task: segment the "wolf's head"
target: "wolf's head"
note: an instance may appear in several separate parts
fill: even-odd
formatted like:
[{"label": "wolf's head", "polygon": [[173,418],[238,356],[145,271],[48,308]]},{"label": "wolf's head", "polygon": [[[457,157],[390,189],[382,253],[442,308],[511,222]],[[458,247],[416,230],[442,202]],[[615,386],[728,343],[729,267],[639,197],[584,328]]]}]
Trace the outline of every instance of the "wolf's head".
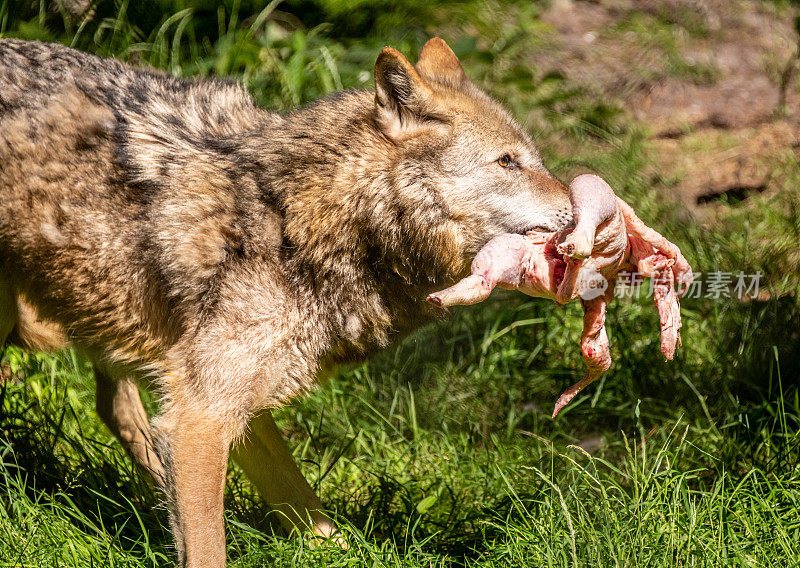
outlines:
[{"label": "wolf's head", "polygon": [[[338,319],[337,336],[360,338],[371,329],[371,344],[383,345],[390,332],[412,329],[423,316],[439,313],[425,298],[428,293],[452,284],[467,271],[474,256],[491,238],[502,233],[523,233],[536,227],[556,232],[573,220],[567,188],[545,168],[533,143],[511,116],[467,78],[456,56],[441,39],[432,39],[424,46],[416,67],[396,50],[386,47],[375,63],[375,92],[343,91],[289,115],[286,120],[274,118],[273,136],[256,136],[254,144],[264,144],[258,159],[269,161],[270,189],[283,198],[283,245],[300,274],[312,280],[315,297],[324,297]],[[341,314],[347,312],[360,325],[348,325]]]},{"label": "wolf's head", "polygon": [[505,232],[522,233],[536,227],[552,231],[564,228],[572,218],[567,188],[545,168],[532,141],[508,113],[467,78],[457,57],[443,40],[434,37],[423,47],[418,64],[414,66],[399,52],[389,46],[380,53],[375,66],[375,88],[376,120],[383,134],[394,143],[399,159],[396,166],[417,188],[425,187],[446,210],[459,235],[461,251],[472,254],[493,236]]}]

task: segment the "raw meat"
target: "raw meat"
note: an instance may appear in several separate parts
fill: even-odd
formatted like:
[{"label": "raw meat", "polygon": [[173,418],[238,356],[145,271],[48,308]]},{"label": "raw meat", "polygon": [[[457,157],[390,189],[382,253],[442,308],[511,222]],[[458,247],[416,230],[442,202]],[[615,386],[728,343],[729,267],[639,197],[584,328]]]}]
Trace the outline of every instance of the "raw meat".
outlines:
[{"label": "raw meat", "polygon": [[[628,204],[616,197],[608,184],[597,176],[587,174],[576,177],[570,186],[570,198],[573,208],[573,227],[557,233],[502,234],[489,241],[479,252],[472,263],[471,274],[450,288],[429,295],[428,300],[442,307],[480,302],[488,297],[494,287],[517,290],[534,297],[549,298],[562,305],[580,297],[584,313],[581,349],[587,371],[583,378],[564,392],[556,402],[553,417],[583,388],[603,374],[611,365],[609,345],[604,323],[607,303],[612,298],[616,277],[623,270],[634,271],[653,280],[655,302],[661,323],[661,351],[670,361],[680,341],[681,316],[678,299],[692,283],[692,269],[677,246],[643,223]],[[676,292],[676,282],[681,289]]]}]

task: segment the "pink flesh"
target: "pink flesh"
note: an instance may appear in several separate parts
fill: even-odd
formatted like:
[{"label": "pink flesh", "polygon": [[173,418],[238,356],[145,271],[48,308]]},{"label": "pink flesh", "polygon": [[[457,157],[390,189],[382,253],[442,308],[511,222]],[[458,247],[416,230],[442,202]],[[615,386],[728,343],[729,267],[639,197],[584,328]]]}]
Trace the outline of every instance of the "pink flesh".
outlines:
[{"label": "pink flesh", "polygon": [[679,302],[675,291],[673,269],[668,267],[654,276],[654,299],[659,315],[661,331],[661,350],[667,360],[672,360],[676,349],[681,343],[679,331],[682,325]]},{"label": "pink flesh", "polygon": [[623,266],[628,245],[625,220],[618,209],[616,197],[608,184],[597,176],[587,174],[576,177],[570,185],[570,197],[573,207],[573,217],[576,224],[573,230],[568,229],[559,234],[557,249],[564,257],[567,264],[564,279],[558,286],[555,300],[559,303],[567,303],[579,296],[586,297],[592,280],[599,274],[610,284]]},{"label": "pink flesh", "polygon": [[[492,239],[477,254],[472,264],[472,274],[446,290],[429,295],[428,301],[444,307],[479,302],[487,298],[495,286],[518,290],[530,296],[548,298],[562,304],[581,296],[584,315],[581,351],[588,370],[582,379],[563,393],[556,403],[553,418],[585,387],[604,373],[611,365],[608,337],[604,328],[606,307],[613,294],[614,281],[621,270],[633,270],[654,279],[654,298],[661,325],[661,350],[667,359],[672,359],[680,340],[681,316],[675,282],[680,283],[685,291],[692,281],[691,267],[676,246],[641,221],[629,205],[615,196],[609,185],[599,177],[587,174],[575,178],[569,188],[575,227],[558,233],[503,234]],[[590,286],[600,276],[609,284],[604,293]]]},{"label": "pink flesh", "polygon": [[567,389],[558,399],[555,405],[552,417],[555,418],[561,409],[567,405],[582,389],[602,375],[611,365],[610,347],[604,324],[607,302],[611,294],[591,300],[581,302],[584,310],[584,322],[581,343],[582,356],[587,367],[587,372],[581,380]]},{"label": "pink flesh", "polygon": [[[691,267],[677,246],[668,240],[656,231],[645,225],[630,206],[621,199],[617,198],[619,208],[626,222],[628,235],[631,240],[637,240],[645,242],[644,248],[654,249],[675,262],[673,270],[675,281],[682,286],[677,295],[681,298],[693,281],[693,273]],[[648,254],[639,259],[646,258]]]},{"label": "pink flesh", "polygon": [[490,240],[478,253],[472,263],[472,274],[449,288],[428,296],[428,300],[440,306],[467,305],[482,301],[488,297],[495,286],[500,286],[509,289],[517,289],[522,282],[526,266],[530,263],[532,256],[538,252],[523,235],[515,234],[501,234]]},{"label": "pink flesh", "polygon": [[[573,211],[573,222],[575,227],[572,231],[558,247],[558,251],[576,261],[590,256],[598,247],[596,236],[597,229],[605,222],[615,217],[620,218],[615,196],[609,185],[598,176],[586,174],[577,177],[570,185],[570,199]],[[616,231],[611,231],[612,236]]]}]

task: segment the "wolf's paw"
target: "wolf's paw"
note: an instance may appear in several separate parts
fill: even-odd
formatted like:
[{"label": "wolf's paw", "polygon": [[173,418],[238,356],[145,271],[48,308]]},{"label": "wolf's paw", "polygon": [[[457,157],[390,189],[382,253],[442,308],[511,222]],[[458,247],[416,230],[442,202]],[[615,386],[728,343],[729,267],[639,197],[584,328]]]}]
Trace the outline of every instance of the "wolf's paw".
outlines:
[{"label": "wolf's paw", "polygon": [[331,546],[340,548],[344,550],[349,550],[349,545],[343,535],[333,521],[327,522],[318,522],[314,523],[312,531],[314,536],[310,539],[309,544],[314,547],[323,546]]}]

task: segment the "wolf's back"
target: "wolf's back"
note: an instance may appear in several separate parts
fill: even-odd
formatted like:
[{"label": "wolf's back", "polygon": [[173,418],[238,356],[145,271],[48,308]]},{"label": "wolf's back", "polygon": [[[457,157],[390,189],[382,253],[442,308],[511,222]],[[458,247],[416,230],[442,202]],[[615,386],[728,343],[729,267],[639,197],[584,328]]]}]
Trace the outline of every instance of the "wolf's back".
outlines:
[{"label": "wolf's back", "polygon": [[0,120],[11,113],[42,108],[65,87],[75,82],[75,77],[80,77],[83,84],[108,82],[125,73],[124,67],[114,60],[107,60],[60,45],[11,39],[0,39]]},{"label": "wolf's back", "polygon": [[178,136],[211,137],[229,134],[251,127],[261,113],[254,105],[248,93],[237,83],[211,79],[198,80],[177,78],[159,71],[133,67],[112,58],[103,58],[56,44],[0,38],[0,121],[13,113],[31,111],[48,105],[66,90],[76,88],[96,103],[107,106],[121,122],[132,125],[139,124],[142,129],[158,128],[160,136],[167,139]]},{"label": "wolf's back", "polygon": [[[101,126],[111,135],[116,146],[115,155],[128,180],[158,185],[164,182],[166,166],[175,165],[183,170],[197,159],[215,162],[220,140],[234,138],[257,127],[261,133],[283,120],[277,115],[258,109],[245,89],[240,84],[213,79],[194,79],[178,78],[159,71],[133,67],[117,60],[95,56],[60,45],[0,38],[0,143],[5,130],[12,129],[41,143],[50,135],[54,122],[42,126],[41,116],[61,113],[78,136],[86,121],[95,116],[107,116]],[[172,171],[166,173],[167,177],[177,175]],[[0,144],[0,161],[4,155]]]}]

